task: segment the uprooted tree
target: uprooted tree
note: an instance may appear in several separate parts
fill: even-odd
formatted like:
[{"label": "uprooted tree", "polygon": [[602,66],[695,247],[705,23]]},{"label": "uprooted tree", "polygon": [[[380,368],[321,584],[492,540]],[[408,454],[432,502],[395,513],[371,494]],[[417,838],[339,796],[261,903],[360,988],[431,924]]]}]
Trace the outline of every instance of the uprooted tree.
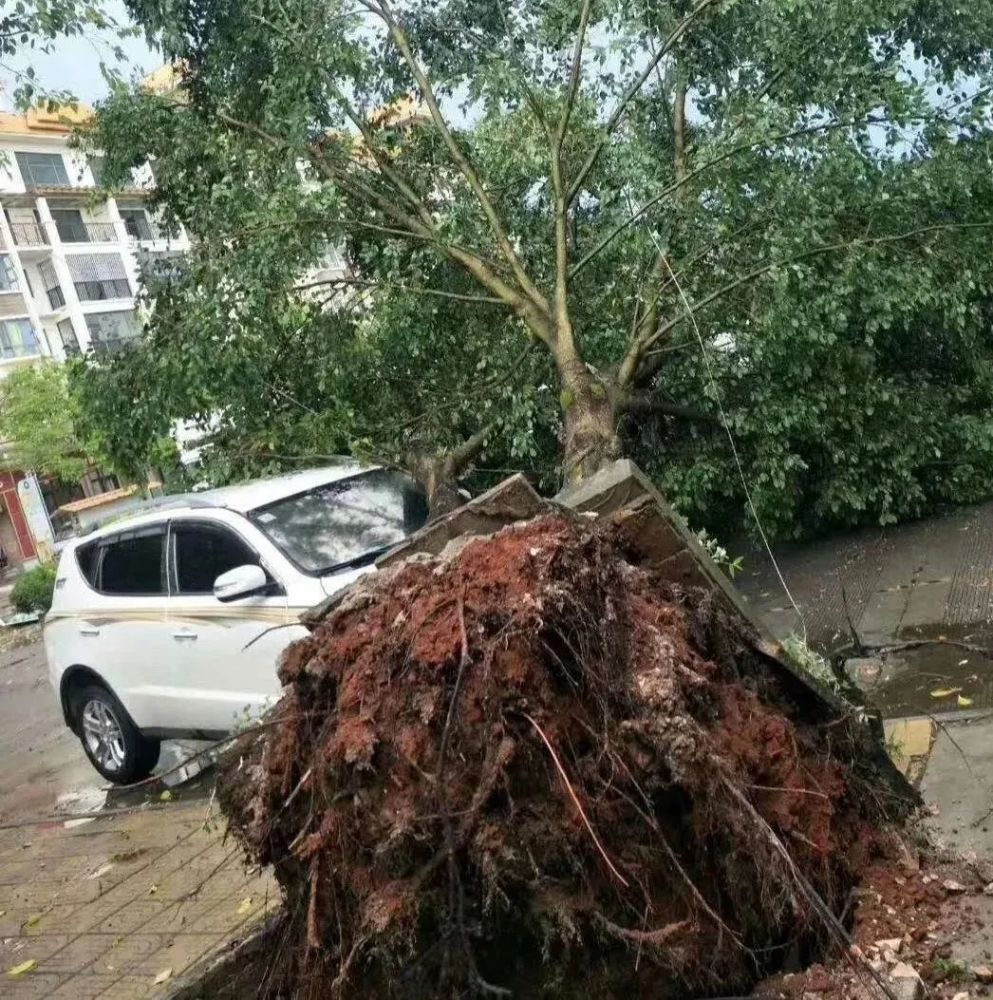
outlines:
[{"label": "uprooted tree", "polygon": [[474,540],[438,558],[411,559],[367,578],[284,656],[279,672],[287,692],[260,729],[245,733],[222,769],[218,795],[236,836],[255,862],[272,864],[285,896],[282,936],[268,953],[255,985],[260,995],[305,998],[593,997],[674,1000],[745,992],[760,976],[781,968],[791,952],[806,961],[847,942],[839,917],[868,864],[895,846],[891,829],[906,815],[910,800],[873,764],[862,724],[761,651],[747,628],[715,596],[674,585],[663,570],[631,555],[644,531],[626,539],[622,519],[596,522],[556,512]]},{"label": "uprooted tree", "polygon": [[[460,307],[480,369],[454,364],[434,399],[460,399],[461,415],[446,428],[452,440],[482,441],[487,418],[472,426],[472,401],[503,368],[532,401],[535,387],[551,384],[559,415],[543,413],[543,427],[560,421],[565,479],[582,477],[665,421],[686,428],[675,450],[712,459],[678,473],[672,486],[698,508],[737,497],[714,391],[731,398],[726,418],[749,446],[759,504],[783,532],[797,530],[797,511],[821,493],[825,520],[912,513],[936,494],[920,471],[950,449],[969,457],[959,475],[965,492],[989,481],[989,458],[982,445],[990,397],[986,312],[990,281],[983,248],[990,223],[991,182],[988,169],[991,24],[986,2],[953,14],[946,3],[915,0],[799,6],[777,0],[705,0],[645,6],[616,0],[561,3],[219,2],[134,0],[128,9],[181,68],[175,91],[118,93],[102,110],[94,140],[108,151],[108,182],[148,155],[155,156],[158,203],[198,235],[197,264],[213,269],[218,323],[237,289],[240,309],[264,308],[333,244],[344,250],[350,270],[333,281],[369,289],[374,305],[403,302],[409,322],[392,333],[415,367],[428,358],[444,372],[446,355],[424,313]],[[399,391],[387,437],[401,439],[411,394]],[[544,362],[515,370],[514,338]],[[906,413],[914,425],[912,458],[898,417]],[[370,396],[353,388],[343,401],[361,411]],[[849,462],[845,450],[860,435],[866,452]],[[672,436],[647,436],[665,451]]]}]

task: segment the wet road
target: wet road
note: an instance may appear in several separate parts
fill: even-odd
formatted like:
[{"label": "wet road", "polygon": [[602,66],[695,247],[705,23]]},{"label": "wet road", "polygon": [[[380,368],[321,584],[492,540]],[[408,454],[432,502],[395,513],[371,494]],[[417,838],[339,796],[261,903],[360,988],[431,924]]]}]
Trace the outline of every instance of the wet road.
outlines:
[{"label": "wet road", "polygon": [[988,502],[904,525],[863,530],[802,545],[785,545],[775,553],[790,592],[802,611],[802,619],[794,611],[766,556],[755,551],[746,559],[745,570],[735,581],[773,633],[782,638],[791,634],[806,635],[809,644],[824,655],[851,648],[853,628],[865,646],[879,648],[920,638],[965,642],[985,649],[984,653],[938,642],[886,655],[881,676],[864,685],[871,700],[888,718],[993,708],[993,503]]},{"label": "wet road", "polygon": [[883,658],[883,670],[879,683],[869,690],[870,701],[888,718],[968,711],[993,707],[993,629],[987,623],[977,623],[971,626],[922,626],[903,630],[897,642],[913,642],[920,639],[933,640],[920,647],[894,651]]},{"label": "wet road", "polygon": [[[23,638],[36,637],[29,644],[0,651],[0,826],[49,817],[91,812],[102,809],[135,806],[160,797],[165,784],[155,783],[140,789],[112,790],[86,759],[78,740],[64,724],[56,696],[49,683],[42,644],[35,628]],[[183,775],[169,775],[167,780],[174,798],[208,797],[213,783],[208,772],[182,782]],[[204,744],[165,743],[158,771],[168,770]]]}]

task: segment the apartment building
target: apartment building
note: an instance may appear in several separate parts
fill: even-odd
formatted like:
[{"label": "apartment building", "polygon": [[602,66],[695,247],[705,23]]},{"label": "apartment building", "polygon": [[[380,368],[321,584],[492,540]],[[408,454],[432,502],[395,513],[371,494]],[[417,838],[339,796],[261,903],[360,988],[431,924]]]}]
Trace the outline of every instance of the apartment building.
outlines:
[{"label": "apartment building", "polygon": [[[154,179],[148,166],[136,172],[131,185],[108,196],[100,190],[100,157],[89,157],[69,146],[72,129],[90,114],[85,107],[50,112],[39,108],[23,114],[0,113],[0,394],[4,377],[18,366],[44,359],[62,360],[91,351],[98,355],[111,355],[142,334],[139,300],[140,263],[182,253],[188,246],[184,233],[166,233],[145,204]],[[77,487],[40,480],[29,471],[8,468],[0,473],[0,545],[10,565],[34,560],[44,525],[29,524],[24,508],[38,507],[31,490],[40,494],[49,515],[71,504],[87,501],[88,510],[113,501],[129,488],[94,468]]]}]

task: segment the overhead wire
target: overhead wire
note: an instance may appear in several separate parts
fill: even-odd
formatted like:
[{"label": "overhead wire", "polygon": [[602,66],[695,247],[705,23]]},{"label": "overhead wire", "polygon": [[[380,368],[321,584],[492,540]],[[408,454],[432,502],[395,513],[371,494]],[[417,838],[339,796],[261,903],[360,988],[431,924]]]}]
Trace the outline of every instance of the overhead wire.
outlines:
[{"label": "overhead wire", "polygon": [[[802,632],[803,642],[807,643],[807,628],[804,615],[790,589],[780,565],[775,556],[754,502],[737,445],[717,382],[711,359],[697,322],[694,310],[680,282],[656,233],[650,230],[649,235],[682,301],[686,313],[691,323],[704,363],[712,394],[718,408],[721,423],[727,436],[749,511],[757,529],[761,541],[780,584],[797,617]],[[633,212],[633,206],[628,192],[629,209]]]}]

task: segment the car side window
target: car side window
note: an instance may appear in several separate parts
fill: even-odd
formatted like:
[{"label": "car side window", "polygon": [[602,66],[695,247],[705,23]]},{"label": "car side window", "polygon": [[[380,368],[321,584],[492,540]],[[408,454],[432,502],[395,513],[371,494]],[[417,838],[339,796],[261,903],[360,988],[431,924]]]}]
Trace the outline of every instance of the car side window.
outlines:
[{"label": "car side window", "polygon": [[180,595],[212,594],[215,580],[222,574],[239,566],[248,565],[260,565],[260,557],[236,532],[222,525],[199,522],[189,523],[174,521],[171,528],[176,592]]},{"label": "car side window", "polygon": [[80,570],[89,586],[95,589],[99,589],[98,573],[100,562],[99,558],[101,550],[98,543],[90,543],[77,549],[76,556]]},{"label": "car side window", "polygon": [[161,595],[165,594],[164,577],[164,549],[165,531],[164,524],[125,533],[101,543],[102,556],[99,563],[98,576],[98,589],[107,594],[124,596],[137,595]]}]

